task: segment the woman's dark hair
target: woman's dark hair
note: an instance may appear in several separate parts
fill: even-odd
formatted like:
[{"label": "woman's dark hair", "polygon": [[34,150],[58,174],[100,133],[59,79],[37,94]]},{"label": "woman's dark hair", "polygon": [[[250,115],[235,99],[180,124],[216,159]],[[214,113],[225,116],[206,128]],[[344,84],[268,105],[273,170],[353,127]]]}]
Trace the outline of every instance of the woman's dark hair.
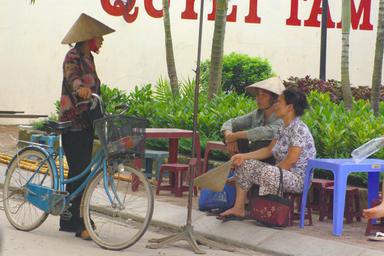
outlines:
[{"label": "woman's dark hair", "polygon": [[304,110],[308,108],[309,106],[306,97],[305,93],[297,89],[293,88],[288,88],[283,91],[283,95],[285,100],[287,104],[292,104],[295,112],[296,117],[297,116],[301,116],[304,114]]},{"label": "woman's dark hair", "polygon": [[279,95],[271,92],[271,100],[273,104],[277,102]]},{"label": "woman's dark hair", "polygon": [[[80,42],[76,42],[74,47],[80,48],[84,43],[86,41],[82,41]],[[73,47],[71,44],[69,45],[72,47]]]}]

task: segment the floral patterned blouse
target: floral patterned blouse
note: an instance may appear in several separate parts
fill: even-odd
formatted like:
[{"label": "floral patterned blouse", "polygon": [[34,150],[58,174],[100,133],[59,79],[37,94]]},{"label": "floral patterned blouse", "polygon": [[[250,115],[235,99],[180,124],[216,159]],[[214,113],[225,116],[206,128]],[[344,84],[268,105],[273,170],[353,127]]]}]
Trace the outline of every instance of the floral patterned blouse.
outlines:
[{"label": "floral patterned blouse", "polygon": [[277,161],[277,163],[282,161],[287,155],[289,147],[299,147],[302,149],[298,160],[296,163],[289,171],[299,175],[304,179],[305,175],[305,170],[309,159],[314,159],[316,156],[316,150],[313,138],[311,133],[308,127],[297,117],[286,127],[281,127],[277,133],[275,137],[277,141],[272,151],[273,155]]},{"label": "floral patterned blouse", "polygon": [[100,81],[97,75],[92,54],[88,57],[83,55],[80,50],[80,48],[75,46],[66,54],[63,64],[63,81],[61,98],[60,103],[60,121],[73,121],[72,130],[79,130],[86,129],[86,126],[80,117],[80,113],[86,110],[89,108],[88,104],[79,105],[77,108],[73,105],[72,101],[68,93],[72,93],[72,98],[76,104],[83,100],[78,97],[76,91],[81,87],[87,87],[91,89],[93,93],[96,93],[100,95]]}]

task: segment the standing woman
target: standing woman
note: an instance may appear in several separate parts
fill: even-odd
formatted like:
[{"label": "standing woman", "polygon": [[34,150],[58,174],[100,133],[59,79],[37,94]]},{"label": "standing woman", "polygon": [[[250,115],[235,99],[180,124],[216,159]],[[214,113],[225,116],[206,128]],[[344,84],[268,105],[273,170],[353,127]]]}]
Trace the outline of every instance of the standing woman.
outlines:
[{"label": "standing woman", "polygon": [[[85,14],[81,14],[62,41],[62,44],[76,45],[68,51],[65,57],[63,65],[63,80],[60,107],[60,121],[72,121],[72,126],[70,130],[62,135],[62,142],[69,168],[68,178],[73,177],[82,172],[90,162],[92,157],[92,150],[94,135],[93,127],[88,124],[81,117],[81,113],[88,110],[89,105],[87,104],[76,106],[77,103],[85,100],[90,99],[92,93],[100,94],[100,81],[97,75],[92,52],[98,54],[103,41],[103,35],[114,32],[114,30],[93,18]],[[84,226],[83,220],[80,216],[80,207],[82,192],[72,202],[72,204],[68,210],[60,216],[60,231],[75,232],[76,236],[85,239],[90,239],[89,235]],[[66,190],[70,193],[76,190],[86,178],[86,177],[66,185]]]}]

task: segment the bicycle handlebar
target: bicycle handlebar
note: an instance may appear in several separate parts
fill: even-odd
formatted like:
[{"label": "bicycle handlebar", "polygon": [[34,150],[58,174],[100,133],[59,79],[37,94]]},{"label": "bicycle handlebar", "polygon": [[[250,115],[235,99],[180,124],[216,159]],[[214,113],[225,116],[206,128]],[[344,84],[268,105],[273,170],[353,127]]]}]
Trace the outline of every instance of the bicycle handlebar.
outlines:
[{"label": "bicycle handlebar", "polygon": [[[98,101],[100,108],[101,112],[104,116],[109,114],[105,112],[104,105],[104,103],[101,96],[95,93],[93,93],[92,92],[91,97],[89,100],[82,101],[77,103],[76,106],[77,107],[83,104],[92,104],[90,108],[92,110],[99,105],[97,103]],[[122,111],[118,114],[123,114],[129,110],[129,106],[127,104],[123,104],[119,106],[115,109],[122,109]]]},{"label": "bicycle handlebar", "polygon": [[77,107],[84,104],[91,104],[90,109],[91,110],[93,110],[98,104],[96,103],[99,103],[100,109],[102,114],[105,115],[104,108],[104,104],[102,98],[98,94],[94,93],[92,93],[90,99],[82,101],[77,103],[76,106]]}]

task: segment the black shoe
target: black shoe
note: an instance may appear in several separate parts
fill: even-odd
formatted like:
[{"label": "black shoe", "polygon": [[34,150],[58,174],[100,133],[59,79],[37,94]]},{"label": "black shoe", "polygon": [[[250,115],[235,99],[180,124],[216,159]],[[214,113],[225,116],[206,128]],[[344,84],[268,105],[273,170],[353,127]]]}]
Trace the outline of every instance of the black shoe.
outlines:
[{"label": "black shoe", "polygon": [[59,228],[59,231],[68,232],[76,232],[77,230],[77,229],[71,226],[63,226]]}]

